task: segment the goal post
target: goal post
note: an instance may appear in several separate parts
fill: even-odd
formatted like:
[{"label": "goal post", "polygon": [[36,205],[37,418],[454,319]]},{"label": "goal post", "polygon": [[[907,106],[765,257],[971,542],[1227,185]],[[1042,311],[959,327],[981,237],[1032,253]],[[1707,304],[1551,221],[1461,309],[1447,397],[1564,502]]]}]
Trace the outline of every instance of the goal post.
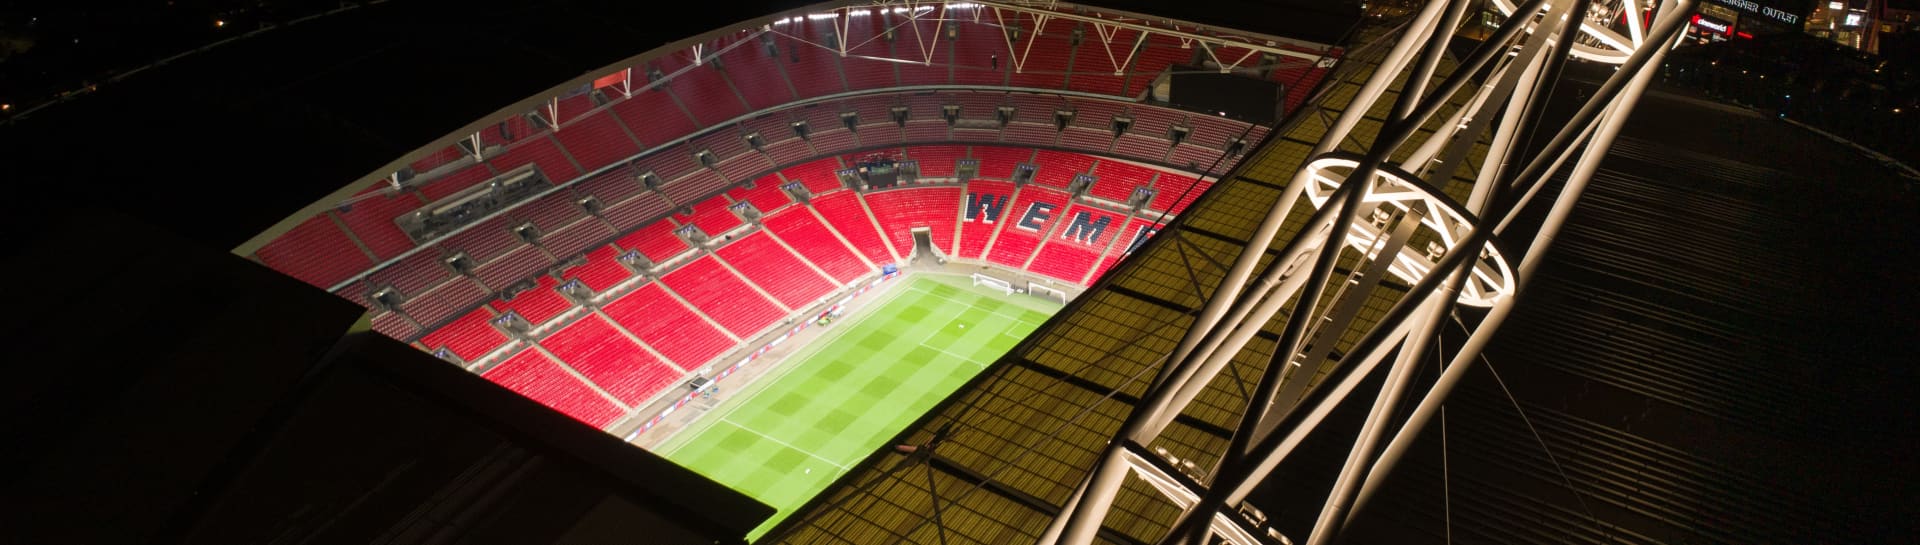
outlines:
[{"label": "goal post", "polygon": [[1033,296],[1053,300],[1066,305],[1068,296],[1066,292],[1046,285],[1034,282],[1029,282],[1027,293]]},{"label": "goal post", "polygon": [[971,278],[974,286],[987,286],[991,289],[1002,291],[1006,295],[1010,295],[1014,292],[1014,288],[1011,282],[982,274],[976,273],[972,273]]}]

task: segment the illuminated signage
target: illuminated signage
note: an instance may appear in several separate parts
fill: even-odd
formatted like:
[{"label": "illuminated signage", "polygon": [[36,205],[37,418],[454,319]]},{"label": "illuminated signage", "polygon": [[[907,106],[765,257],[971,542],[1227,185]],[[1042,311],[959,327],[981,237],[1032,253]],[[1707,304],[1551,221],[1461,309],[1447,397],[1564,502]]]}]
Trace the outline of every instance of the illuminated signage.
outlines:
[{"label": "illuminated signage", "polygon": [[1731,25],[1709,19],[1696,15],[1693,20],[1693,24],[1703,29],[1722,35],[1727,35],[1731,33]]},{"label": "illuminated signage", "polygon": [[1842,2],[1835,1],[1828,4],[1828,9],[1833,10],[1841,10],[1845,8]]},{"label": "illuminated signage", "polygon": [[1859,26],[1862,24],[1864,17],[1864,13],[1850,12],[1846,16],[1843,22],[1843,26]]},{"label": "illuminated signage", "polygon": [[1800,24],[1801,17],[1799,14],[1763,5],[1753,0],[1717,0],[1715,2],[1750,13],[1762,15],[1780,22],[1795,25]]}]

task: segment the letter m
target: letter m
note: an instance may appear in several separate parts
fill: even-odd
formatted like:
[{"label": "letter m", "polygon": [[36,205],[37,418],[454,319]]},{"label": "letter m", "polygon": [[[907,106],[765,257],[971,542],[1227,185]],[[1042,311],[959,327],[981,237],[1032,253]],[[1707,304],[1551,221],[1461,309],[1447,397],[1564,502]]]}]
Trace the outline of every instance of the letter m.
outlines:
[{"label": "letter m", "polygon": [[1062,234],[1062,238],[1075,240],[1088,245],[1096,244],[1100,237],[1111,222],[1112,217],[1102,217],[1095,221],[1090,221],[1092,214],[1086,211],[1080,211],[1075,214],[1068,227]]}]

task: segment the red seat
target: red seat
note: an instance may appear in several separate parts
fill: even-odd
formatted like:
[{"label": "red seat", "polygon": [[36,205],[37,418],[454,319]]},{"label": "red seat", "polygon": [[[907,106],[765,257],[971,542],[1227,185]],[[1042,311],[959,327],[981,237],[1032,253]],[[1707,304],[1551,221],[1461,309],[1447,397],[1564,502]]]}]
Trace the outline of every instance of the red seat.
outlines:
[{"label": "red seat", "polygon": [[868,193],[864,198],[877,219],[882,231],[894,247],[898,255],[905,256],[913,252],[914,246],[912,231],[918,228],[928,228],[933,245],[948,256],[955,253],[953,241],[962,193],[960,187],[942,187],[906,187]]},{"label": "red seat", "polygon": [[623,415],[624,409],[601,396],[585,383],[560,368],[558,364],[536,350],[527,349],[484,373],[483,377],[540,403],[597,428],[605,428]]},{"label": "red seat", "polygon": [[604,313],[681,368],[689,370],[696,369],[736,346],[734,340],[671,296],[657,284],[649,283],[601,307]]},{"label": "red seat", "polygon": [[718,256],[747,279],[772,295],[785,306],[792,309],[803,309],[816,300],[832,292],[837,287],[831,280],[821,275],[773,238],[760,232],[753,232],[716,250]]},{"label": "red seat", "polygon": [[684,371],[665,364],[597,314],[588,314],[584,318],[569,324],[540,340],[540,344],[562,362],[578,371],[595,385],[630,406],[638,405],[679,380]]},{"label": "red seat", "polygon": [[840,285],[845,285],[874,270],[867,264],[806,207],[790,207],[762,219],[766,229],[796,250],[800,255],[821,268]]},{"label": "red seat", "polygon": [[756,292],[742,279],[710,257],[701,257],[662,277],[662,283],[738,337],[751,338],[783,317],[787,312]]}]

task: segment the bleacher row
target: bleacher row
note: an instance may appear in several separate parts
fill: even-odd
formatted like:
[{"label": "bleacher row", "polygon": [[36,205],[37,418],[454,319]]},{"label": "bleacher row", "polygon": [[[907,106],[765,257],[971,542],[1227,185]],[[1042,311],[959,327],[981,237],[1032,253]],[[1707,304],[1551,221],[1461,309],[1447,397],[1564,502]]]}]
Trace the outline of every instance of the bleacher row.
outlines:
[{"label": "bleacher row", "polygon": [[[1159,189],[1168,196],[1197,183],[1192,177],[1127,162],[1041,150],[979,146],[928,146],[891,150],[900,160],[980,160],[980,170],[1011,174],[1015,162],[1055,161],[1098,177],[1077,196],[1067,190],[1073,175],[1037,175],[1054,167],[1041,162],[1031,185],[980,177],[962,184],[957,179],[924,177],[919,184],[861,192],[845,188],[833,174],[849,163],[831,157],[799,164],[726,192],[618,236],[607,214],[530,202],[506,212],[511,221],[488,221],[376,273],[342,293],[374,309],[373,328],[481,372],[484,376],[596,426],[606,427],[721,357],[891,263],[902,263],[912,251],[912,232],[924,228],[945,256],[1018,269],[1066,283],[1089,285],[1153,230],[1164,213],[1177,213],[1186,201],[1158,197],[1131,211],[1122,198],[1139,188]],[[508,227],[524,221],[553,234],[582,228],[582,222],[595,222],[607,236],[581,249],[569,238],[556,248],[545,235],[530,243],[512,237]],[[469,274],[454,273],[440,260],[456,251],[485,260]],[[692,244],[674,231],[691,224],[712,238],[705,244]],[[381,289],[397,292],[405,301],[386,309],[369,295]],[[810,204],[799,204],[782,186],[796,182],[811,194]],[[520,270],[522,262],[539,264],[517,278],[481,271]],[[741,202],[764,215],[751,222],[734,210]],[[646,260],[622,262],[631,251]]]}]

